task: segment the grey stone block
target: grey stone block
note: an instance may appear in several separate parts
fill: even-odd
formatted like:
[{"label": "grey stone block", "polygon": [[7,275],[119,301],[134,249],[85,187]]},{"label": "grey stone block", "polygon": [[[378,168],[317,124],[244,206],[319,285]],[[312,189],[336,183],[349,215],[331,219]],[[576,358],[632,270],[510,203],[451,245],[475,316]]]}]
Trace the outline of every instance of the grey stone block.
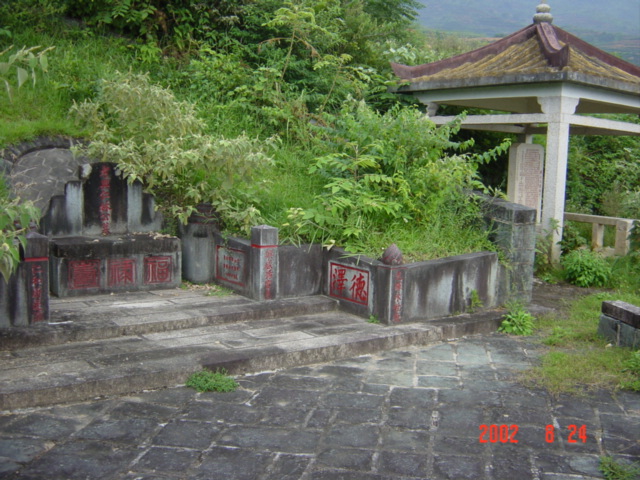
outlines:
[{"label": "grey stone block", "polygon": [[640,307],[621,301],[604,301],[602,304],[602,313],[610,317],[618,320],[637,329],[640,329]]},{"label": "grey stone block", "polygon": [[640,329],[635,328],[617,319],[601,314],[598,330],[598,334],[602,336],[617,346],[629,348],[636,350],[640,349]]}]

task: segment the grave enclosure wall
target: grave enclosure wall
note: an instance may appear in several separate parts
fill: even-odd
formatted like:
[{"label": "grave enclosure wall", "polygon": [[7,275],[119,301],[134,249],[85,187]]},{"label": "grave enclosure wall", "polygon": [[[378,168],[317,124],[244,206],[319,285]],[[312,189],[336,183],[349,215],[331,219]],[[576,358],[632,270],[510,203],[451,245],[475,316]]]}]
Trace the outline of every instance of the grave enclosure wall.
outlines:
[{"label": "grave enclosure wall", "polygon": [[288,297],[324,294],[336,299],[345,310],[367,317],[372,316],[387,324],[423,319],[433,319],[466,311],[479,300],[484,307],[490,308],[512,299],[528,302],[531,298],[535,249],[536,209],[481,195],[485,207],[485,219],[493,240],[501,250],[506,263],[500,263],[496,252],[480,252],[430,261],[391,266],[365,256],[355,255],[338,248],[327,251],[319,245],[278,245],[278,229],[265,225],[253,228],[251,239],[223,238],[211,223],[193,222],[182,229],[184,278],[195,283],[217,282],[241,294],[257,300],[271,300]]}]

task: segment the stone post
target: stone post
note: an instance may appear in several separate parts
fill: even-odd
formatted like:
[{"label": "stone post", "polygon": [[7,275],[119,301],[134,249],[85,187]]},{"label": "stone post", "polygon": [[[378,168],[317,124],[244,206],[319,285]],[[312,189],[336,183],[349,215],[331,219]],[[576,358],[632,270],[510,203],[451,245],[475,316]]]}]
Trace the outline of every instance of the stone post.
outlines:
[{"label": "stone post", "polygon": [[405,290],[405,286],[406,266],[400,266],[378,265],[377,277],[379,283],[384,291],[376,300],[376,304],[378,311],[378,319],[381,323],[390,325],[400,323],[403,321]]},{"label": "stone post", "polygon": [[491,230],[492,241],[502,249],[508,262],[507,267],[501,267],[502,281],[499,282],[500,288],[498,304],[514,298],[529,303],[532,294],[535,252],[536,236],[536,213],[535,209],[493,197],[481,196],[485,202],[485,217]]},{"label": "stone post", "polygon": [[27,326],[33,323],[49,321],[49,276],[48,259],[49,241],[47,237],[30,231],[27,235],[27,244],[26,249],[21,249],[22,260],[16,271],[7,282],[0,278],[0,327],[5,328],[16,326]]},{"label": "stone post", "polygon": [[50,316],[49,301],[49,242],[48,237],[34,232],[27,233],[27,242],[24,254],[24,262],[21,266],[25,269],[25,284],[27,291],[27,315],[29,324],[39,322],[48,321]]},{"label": "stone post", "polygon": [[277,299],[279,294],[278,287],[279,271],[278,267],[279,263],[278,254],[278,229],[267,225],[263,225],[251,228],[250,283],[250,297],[256,300],[272,300]]},{"label": "stone post", "polygon": [[516,143],[511,146],[509,154],[508,182],[507,193],[511,202],[537,209],[539,222],[540,218],[540,213],[542,205],[544,149],[541,145],[521,143]]}]

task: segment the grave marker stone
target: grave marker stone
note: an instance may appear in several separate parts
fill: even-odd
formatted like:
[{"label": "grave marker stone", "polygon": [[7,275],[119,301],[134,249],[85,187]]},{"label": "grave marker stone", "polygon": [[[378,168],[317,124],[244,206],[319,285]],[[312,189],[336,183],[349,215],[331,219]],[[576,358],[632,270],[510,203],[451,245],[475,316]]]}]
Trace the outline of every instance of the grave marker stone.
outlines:
[{"label": "grave marker stone", "polygon": [[540,145],[524,143],[518,143],[512,145],[510,149],[508,173],[508,188],[507,193],[510,200],[515,203],[536,209],[538,223],[540,220],[540,215],[542,204],[543,176],[544,164],[544,148]]}]

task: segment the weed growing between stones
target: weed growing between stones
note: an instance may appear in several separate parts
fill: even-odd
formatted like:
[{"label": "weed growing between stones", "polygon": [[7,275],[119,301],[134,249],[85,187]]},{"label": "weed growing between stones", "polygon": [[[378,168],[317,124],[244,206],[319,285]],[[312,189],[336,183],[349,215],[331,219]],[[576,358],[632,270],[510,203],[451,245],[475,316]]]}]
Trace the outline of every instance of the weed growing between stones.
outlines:
[{"label": "weed growing between stones", "polygon": [[617,461],[613,458],[609,456],[600,458],[599,468],[606,480],[632,480],[640,478],[640,463],[626,464]]},{"label": "weed growing between stones", "polygon": [[186,386],[193,388],[199,392],[231,392],[236,390],[239,386],[235,379],[227,375],[227,371],[223,369],[219,369],[215,371],[205,369],[194,373],[187,379]]},{"label": "weed growing between stones", "polygon": [[534,329],[534,317],[520,304],[513,304],[508,306],[509,310],[508,313],[503,316],[503,321],[498,330],[500,332],[509,334],[527,336],[532,334]]}]

